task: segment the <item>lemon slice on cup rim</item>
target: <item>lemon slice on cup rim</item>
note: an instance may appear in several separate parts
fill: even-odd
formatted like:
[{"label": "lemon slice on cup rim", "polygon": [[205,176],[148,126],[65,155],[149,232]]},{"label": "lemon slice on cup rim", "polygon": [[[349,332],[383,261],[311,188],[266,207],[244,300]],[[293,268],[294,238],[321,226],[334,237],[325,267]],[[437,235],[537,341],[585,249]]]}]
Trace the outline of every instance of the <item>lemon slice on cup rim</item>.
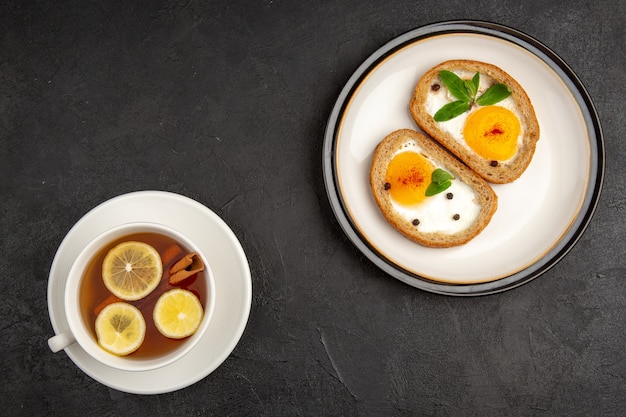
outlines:
[{"label": "lemon slice on cup rim", "polygon": [[117,356],[124,356],[134,352],[140,347],[144,340],[146,331],[146,322],[140,310],[134,306],[125,302],[118,302],[107,305],[98,315],[95,322],[95,328],[98,344],[105,350]]},{"label": "lemon slice on cup rim", "polygon": [[190,291],[178,288],[167,291],[158,298],[153,311],[153,317],[154,323],[158,331],[166,337],[174,339],[181,339],[192,335],[198,330],[204,316],[202,304],[196,295]]},{"label": "lemon slice on cup rim", "polygon": [[104,284],[111,293],[123,300],[134,301],[143,298],[153,291],[159,285],[163,271],[161,258],[157,250],[147,243],[134,241],[127,241],[118,244],[110,250],[105,257],[102,267],[102,276]]}]

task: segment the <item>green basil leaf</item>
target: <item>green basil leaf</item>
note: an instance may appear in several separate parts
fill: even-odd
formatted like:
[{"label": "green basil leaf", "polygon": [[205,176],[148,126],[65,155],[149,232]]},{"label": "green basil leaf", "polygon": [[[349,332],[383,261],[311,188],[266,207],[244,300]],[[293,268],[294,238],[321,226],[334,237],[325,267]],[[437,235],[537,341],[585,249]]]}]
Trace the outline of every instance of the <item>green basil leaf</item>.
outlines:
[{"label": "green basil leaf", "polygon": [[477,90],[474,89],[474,85],[472,81],[470,80],[463,80],[465,86],[472,100],[475,97]]},{"label": "green basil leaf", "polygon": [[[476,72],[472,79],[473,85],[474,83],[474,88],[476,92],[478,91],[480,80],[480,74],[477,72]],[[474,96],[475,98],[475,94],[476,94],[475,92]]]},{"label": "green basil leaf", "polygon": [[429,197],[437,194],[440,193],[445,190],[451,186],[451,181],[446,181],[442,183],[434,183],[434,182],[430,184],[425,192],[425,195]]},{"label": "green basil leaf", "polygon": [[502,84],[495,84],[490,87],[476,100],[477,104],[483,106],[492,105],[503,100],[511,95],[511,90],[506,85]]},{"label": "green basil leaf", "polygon": [[436,122],[441,122],[450,120],[456,117],[469,110],[470,103],[465,101],[455,101],[445,105],[437,111],[433,117]]},{"label": "green basil leaf", "polygon": [[470,102],[472,99],[469,94],[466,86],[462,79],[452,72],[447,70],[441,70],[439,75],[444,84],[448,89],[453,96],[462,101]]},{"label": "green basil leaf", "polygon": [[454,179],[454,177],[448,172],[442,169],[438,168],[433,171],[433,172],[431,176],[431,182],[439,184]]},{"label": "green basil leaf", "polygon": [[474,100],[476,96],[478,90],[479,82],[479,73],[477,72],[473,77],[471,80],[464,80],[464,83],[467,90],[471,98],[471,100]]}]

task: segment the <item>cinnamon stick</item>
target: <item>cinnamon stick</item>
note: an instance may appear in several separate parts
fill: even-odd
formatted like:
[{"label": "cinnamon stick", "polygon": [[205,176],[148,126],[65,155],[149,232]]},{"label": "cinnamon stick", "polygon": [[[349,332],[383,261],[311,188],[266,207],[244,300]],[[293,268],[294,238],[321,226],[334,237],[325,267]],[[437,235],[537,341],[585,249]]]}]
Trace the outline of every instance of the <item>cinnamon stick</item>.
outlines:
[{"label": "cinnamon stick", "polygon": [[193,252],[188,254],[174,264],[169,271],[171,275],[168,282],[173,285],[177,285],[179,284],[188,278],[204,270],[205,268],[204,264],[199,254]]}]

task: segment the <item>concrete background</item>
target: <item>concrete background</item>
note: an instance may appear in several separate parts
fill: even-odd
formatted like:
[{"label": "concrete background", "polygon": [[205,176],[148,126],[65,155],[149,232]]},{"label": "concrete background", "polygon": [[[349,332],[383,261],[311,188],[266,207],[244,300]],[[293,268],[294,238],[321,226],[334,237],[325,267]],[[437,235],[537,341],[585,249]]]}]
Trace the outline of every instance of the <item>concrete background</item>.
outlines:
[{"label": "concrete background", "polygon": [[[625,3],[620,0],[580,1],[414,1],[182,1],[3,1],[0,8],[0,214],[4,227],[0,265],[0,414],[8,416],[124,416],[128,415],[245,416],[619,416],[626,410],[626,267],[624,214],[626,209],[625,128]],[[389,40],[416,27],[451,19],[477,19],[501,23],[531,35],[560,55],[581,79],[595,103],[605,135],[606,173],[602,197],[589,227],[573,250],[548,273],[512,291],[478,298],[455,298],[428,293],[398,282],[374,266],[346,238],[333,215],[322,181],[321,154],[325,124],[340,90],[360,63]],[[226,220],[240,240],[250,262],[254,292],[250,318],[243,337],[229,358],[212,374],[190,387],[167,394],[141,396],[116,391],[89,378],[63,353],[51,354],[45,342],[53,334],[46,301],[48,273],[56,250],[70,227],[95,205],[120,194],[148,189],[171,191],[198,200]]]}]

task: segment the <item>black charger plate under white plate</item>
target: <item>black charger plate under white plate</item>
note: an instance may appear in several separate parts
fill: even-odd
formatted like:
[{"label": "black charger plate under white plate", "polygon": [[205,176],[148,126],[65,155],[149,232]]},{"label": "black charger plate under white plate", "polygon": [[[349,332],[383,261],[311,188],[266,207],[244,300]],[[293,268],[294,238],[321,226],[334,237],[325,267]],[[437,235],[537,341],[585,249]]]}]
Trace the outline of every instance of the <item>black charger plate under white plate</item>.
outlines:
[{"label": "black charger plate under white plate", "polygon": [[[344,231],[355,246],[375,264],[388,274],[412,286],[432,292],[451,295],[483,295],[514,288],[542,274],[561,260],[576,243],[589,223],[599,198],[604,170],[604,147],[600,123],[592,102],[584,86],[567,64],[545,45],[521,32],[498,24],[475,21],[452,21],[425,26],[406,33],[390,41],[367,58],[350,78],[341,92],[329,118],[323,146],[323,173],[328,196],[335,215]],[[512,183],[492,186],[499,197],[499,207],[491,222],[481,234],[463,246],[442,249],[426,248],[403,237],[385,221],[372,196],[369,186],[369,169],[374,148],[388,133],[401,128],[419,129],[409,114],[408,105],[418,79],[429,69],[439,63],[451,59],[468,59],[492,63],[502,68],[521,84],[531,99],[540,125],[541,135],[531,164],[522,176]]]}]

